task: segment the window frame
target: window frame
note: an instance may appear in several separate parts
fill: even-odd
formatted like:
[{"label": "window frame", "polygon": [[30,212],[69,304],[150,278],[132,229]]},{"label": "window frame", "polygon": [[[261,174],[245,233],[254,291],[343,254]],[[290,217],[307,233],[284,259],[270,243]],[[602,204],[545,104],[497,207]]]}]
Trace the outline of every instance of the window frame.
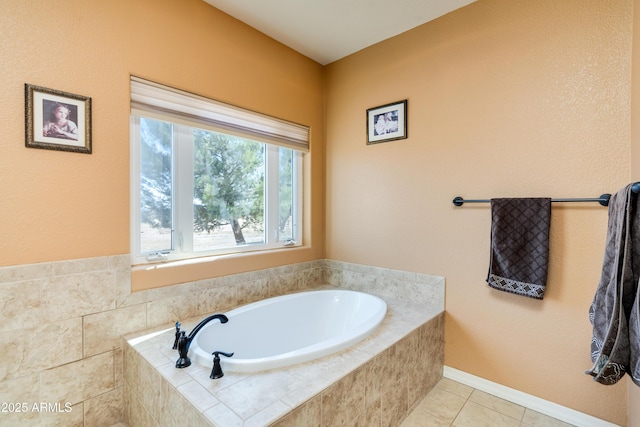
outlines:
[{"label": "window frame", "polygon": [[[303,246],[303,157],[306,151],[298,146],[287,144],[280,144],[273,137],[259,138],[254,135],[243,135],[241,131],[227,132],[216,122],[215,126],[202,126],[202,120],[191,123],[175,119],[180,113],[160,111],[153,111],[149,108],[142,109],[134,108],[134,80],[132,76],[132,109],[130,119],[130,151],[131,167],[130,171],[131,193],[131,265],[142,265],[228,254],[263,251],[276,249]],[[193,251],[193,158],[194,128],[238,136],[265,144],[264,244],[252,244],[201,251]],[[172,215],[173,227],[171,231],[172,249],[141,253],[141,208],[140,204],[141,178],[141,154],[140,117],[172,123],[173,127],[172,189]],[[292,240],[280,240],[278,223],[280,198],[279,193],[279,148],[288,148],[293,150],[292,175]],[[264,121],[265,116],[239,109],[244,114],[252,114]],[[289,124],[278,119],[272,119],[280,123]],[[165,89],[159,85],[154,84],[156,88]],[[200,103],[204,98],[196,97]],[[296,124],[290,124],[298,128],[303,128]],[[167,88],[174,93],[176,89]]]}]

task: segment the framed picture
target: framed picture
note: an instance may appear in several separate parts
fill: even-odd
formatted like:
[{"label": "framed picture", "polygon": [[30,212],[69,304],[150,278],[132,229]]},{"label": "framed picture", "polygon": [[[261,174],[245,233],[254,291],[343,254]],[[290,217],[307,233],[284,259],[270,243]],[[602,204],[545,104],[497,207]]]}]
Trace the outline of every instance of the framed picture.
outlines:
[{"label": "framed picture", "polygon": [[76,152],[92,154],[91,136],[91,98],[28,84],[25,84],[25,109],[26,147]]},{"label": "framed picture", "polygon": [[407,100],[401,101],[369,109],[367,111],[367,145],[407,138]]}]

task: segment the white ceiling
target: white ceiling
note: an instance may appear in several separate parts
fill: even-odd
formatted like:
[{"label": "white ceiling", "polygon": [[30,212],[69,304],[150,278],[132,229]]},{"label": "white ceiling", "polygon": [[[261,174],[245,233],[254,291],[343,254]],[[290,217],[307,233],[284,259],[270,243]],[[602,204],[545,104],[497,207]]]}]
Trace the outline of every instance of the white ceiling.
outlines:
[{"label": "white ceiling", "polygon": [[327,64],[381,41],[399,34],[471,3],[477,0],[231,0],[203,0],[208,3],[323,65]]}]

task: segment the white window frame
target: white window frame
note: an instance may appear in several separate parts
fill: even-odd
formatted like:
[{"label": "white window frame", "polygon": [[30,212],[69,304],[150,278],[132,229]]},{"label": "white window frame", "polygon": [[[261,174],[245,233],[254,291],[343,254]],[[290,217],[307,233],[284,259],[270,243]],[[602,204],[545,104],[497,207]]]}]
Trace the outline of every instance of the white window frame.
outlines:
[{"label": "white window frame", "polygon": [[[131,97],[132,103],[130,127],[131,189],[131,257],[133,265],[138,265],[242,252],[268,250],[279,248],[302,246],[302,225],[303,154],[308,151],[308,128],[210,100],[140,79],[131,77]],[[265,144],[265,243],[244,245],[204,251],[193,251],[193,128],[241,136]],[[140,117],[161,120],[174,124],[173,177],[172,207],[173,223],[172,237],[173,247],[170,251],[141,253],[140,174]],[[292,240],[280,240],[278,229],[279,207],[279,147],[294,148],[293,175]],[[224,111],[213,118],[213,114],[207,109]],[[225,120],[232,123],[227,127]]]}]

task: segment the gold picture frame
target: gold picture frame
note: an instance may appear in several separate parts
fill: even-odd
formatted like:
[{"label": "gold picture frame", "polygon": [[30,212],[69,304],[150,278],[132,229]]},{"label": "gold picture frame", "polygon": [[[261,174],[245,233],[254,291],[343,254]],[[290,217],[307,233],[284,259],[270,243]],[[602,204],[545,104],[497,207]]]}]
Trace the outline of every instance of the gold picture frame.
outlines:
[{"label": "gold picture frame", "polygon": [[91,97],[73,94],[25,83],[25,122],[26,132],[25,143],[26,147],[92,154],[91,125]]}]

